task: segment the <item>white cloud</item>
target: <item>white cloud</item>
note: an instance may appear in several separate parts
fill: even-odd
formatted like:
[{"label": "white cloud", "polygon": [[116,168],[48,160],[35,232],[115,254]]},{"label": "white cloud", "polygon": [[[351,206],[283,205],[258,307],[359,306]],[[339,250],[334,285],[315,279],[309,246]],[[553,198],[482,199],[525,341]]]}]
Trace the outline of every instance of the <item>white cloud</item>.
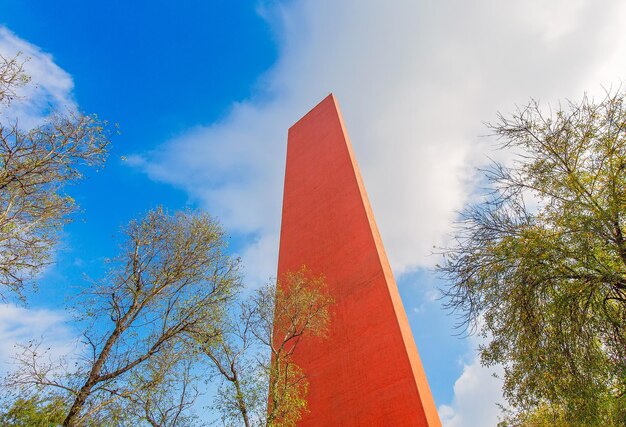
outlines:
[{"label": "white cloud", "polygon": [[618,82],[626,65],[624,5],[619,1],[606,2],[601,6],[590,0],[545,2],[538,0],[527,2],[433,2],[406,0],[384,2],[353,0],[339,2],[331,0],[271,2],[260,10],[276,31],[280,53],[278,61],[260,80],[253,98],[234,104],[223,120],[197,128],[171,140],[150,153],[130,158],[130,162],[143,168],[153,179],[177,185],[220,218],[231,231],[256,234],[255,244],[244,253],[258,253],[259,241],[271,255],[243,260],[256,272],[262,272],[263,277],[274,274],[276,249],[265,243],[276,242],[279,225],[287,128],[332,90],[338,97],[390,259],[397,273],[437,262],[429,255],[433,244],[442,244],[454,217],[473,189],[473,168],[485,160],[486,141],[478,136],[486,132],[480,122],[494,118],[497,110],[507,111],[533,97],[548,100],[581,96],[583,91]]},{"label": "white cloud", "polygon": [[75,333],[67,326],[65,313],[57,310],[39,309],[30,309],[10,304],[0,304],[0,354],[0,373],[5,373],[13,369],[13,358],[19,350],[18,346],[27,344],[32,340],[41,342],[41,348],[46,349],[50,360],[57,360],[62,356],[71,354],[76,350],[77,340]]},{"label": "white cloud", "polygon": [[[395,0],[384,2],[369,0],[295,0],[267,2],[260,12],[270,23],[279,42],[279,60],[259,81],[252,98],[233,104],[222,120],[193,129],[164,143],[152,152],[130,157],[129,162],[143,169],[152,179],[176,185],[222,220],[231,231],[255,236],[242,254],[249,273],[260,281],[275,273],[287,129],[330,91],[337,95],[385,245],[396,274],[437,263],[437,257],[429,256],[433,245],[443,245],[456,213],[470,198],[475,188],[475,167],[485,162],[491,146],[482,121],[494,121],[497,111],[508,112],[532,98],[551,103],[565,97],[579,99],[584,91],[601,94],[603,86],[619,85],[626,71],[626,3],[616,0],[599,3],[589,0],[573,0],[512,2],[481,0],[472,2]],[[439,407],[442,419],[447,427],[496,425],[499,411],[494,402],[501,401],[501,385],[473,354],[455,384],[453,401]]]},{"label": "white cloud", "polygon": [[[73,97],[73,78],[55,63],[52,56],[34,45],[20,38],[4,26],[0,25],[0,55],[9,60],[19,54],[18,61],[24,61],[24,71],[31,79],[29,83],[17,90],[19,98],[13,101],[10,107],[0,106],[0,115],[4,124],[15,119],[19,119],[19,127],[24,130],[42,123],[52,111],[72,111],[78,109]],[[66,316],[59,311],[40,309],[28,309],[9,304],[0,304],[0,371],[8,370],[11,357],[15,354],[17,343],[23,344],[33,339],[43,339],[42,345],[51,348],[50,357],[54,358],[68,353],[75,340],[64,324]],[[53,256],[57,250],[52,250]]]},{"label": "white cloud", "polygon": [[71,111],[76,110],[77,106],[73,97],[73,89],[74,85],[72,77],[54,62],[52,55],[43,51],[38,47],[18,37],[6,27],[0,25],[0,54],[7,59],[13,58],[19,53],[19,60],[25,61],[24,70],[31,79],[30,83],[18,90],[18,95],[23,99],[13,102],[9,110],[0,111],[5,117],[11,119],[18,118],[22,129],[27,129],[42,123],[52,110],[63,111]]},{"label": "white cloud", "polygon": [[465,364],[461,375],[454,384],[454,398],[450,405],[440,405],[438,411],[444,427],[492,427],[497,425],[501,411],[496,403],[504,403],[502,399],[502,380],[493,376],[493,374],[502,375],[502,368],[490,369],[481,365],[478,357],[474,356],[470,364]]}]

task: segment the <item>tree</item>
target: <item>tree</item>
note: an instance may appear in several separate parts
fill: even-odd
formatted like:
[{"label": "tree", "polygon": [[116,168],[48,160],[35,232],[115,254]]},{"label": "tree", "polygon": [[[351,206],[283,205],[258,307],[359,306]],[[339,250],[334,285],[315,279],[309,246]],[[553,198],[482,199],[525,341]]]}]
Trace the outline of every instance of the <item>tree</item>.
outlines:
[{"label": "tree", "polygon": [[223,381],[218,393],[216,405],[229,425],[259,425],[268,427],[281,426],[287,427],[296,425],[306,407],[307,380],[302,371],[293,360],[293,354],[303,336],[323,338],[329,327],[329,308],[333,301],[332,297],[328,294],[323,276],[313,276],[304,266],[300,271],[288,273],[275,284],[269,284],[256,291],[249,299],[240,305],[237,317],[220,332],[218,340],[205,339],[200,333],[197,337],[202,348]]},{"label": "tree", "polygon": [[262,343],[270,349],[268,402],[266,427],[283,426],[295,426],[306,408],[306,396],[308,385],[305,375],[293,359],[293,355],[301,339],[306,336],[325,337],[329,327],[330,315],[329,307],[335,300],[328,294],[323,276],[311,277],[304,266],[300,271],[287,273],[277,284],[275,289],[266,289],[258,294],[256,304],[259,309],[259,328],[256,335]]},{"label": "tree", "polygon": [[[6,299],[5,288],[21,297],[24,284],[50,262],[50,252],[56,241],[59,230],[68,220],[68,215],[76,210],[73,199],[63,192],[65,186],[81,178],[83,166],[95,166],[103,164],[109,142],[105,123],[96,117],[74,112],[53,111],[44,124],[32,129],[21,129],[17,120],[10,120],[0,113],[0,287],[0,298]],[[20,57],[6,58],[0,55],[0,106],[10,110],[12,103],[21,101],[18,92],[19,88],[29,82]]]},{"label": "tree", "polygon": [[132,420],[145,420],[151,427],[181,427],[198,425],[195,414],[191,412],[196,399],[200,394],[198,384],[201,380],[197,367],[198,358],[192,346],[175,351],[163,351],[156,354],[152,362],[132,371],[130,393],[124,398],[132,403],[124,408],[130,412]]},{"label": "tree", "polygon": [[268,386],[264,368],[266,356],[257,345],[253,332],[255,325],[255,308],[253,302],[247,301],[232,309],[231,318],[223,324],[219,331],[197,331],[195,337],[203,354],[209,359],[210,367],[214,372],[213,377],[221,379],[213,408],[222,414],[222,421],[227,425],[243,425],[247,427],[258,424],[258,420],[263,418],[265,405],[263,398],[266,394],[266,390]]},{"label": "tree", "polygon": [[[189,364],[196,344],[189,337],[196,330],[217,331],[225,309],[239,286],[238,262],[226,254],[224,234],[218,223],[206,214],[186,211],[170,215],[161,208],[148,213],[142,220],[132,222],[123,230],[126,238],[121,247],[121,254],[110,262],[110,271],[104,280],[91,284],[77,305],[79,319],[87,324],[83,333],[85,353],[73,363],[62,362],[59,367],[46,364],[37,345],[27,346],[18,360],[21,366],[9,379],[9,384],[23,395],[32,392],[63,396],[69,403],[63,422],[63,426],[97,425],[136,425],[142,422],[154,425],[182,425],[184,410],[189,407],[196,395],[192,388]],[[171,399],[178,392],[179,400]]]},{"label": "tree", "polygon": [[586,97],[579,103],[570,102],[547,115],[535,101],[510,116],[499,115],[499,121],[489,126],[500,139],[502,149],[512,149],[515,157],[510,167],[495,162],[485,173],[489,188],[480,203],[468,207],[462,214],[454,246],[444,251],[444,263],[438,268],[451,283],[445,290],[448,307],[461,315],[462,324],[480,332],[489,342],[479,349],[485,365],[504,365],[504,395],[517,413],[515,425],[533,425],[532,417],[554,418],[564,425],[610,426],[626,424],[626,178],[626,115],[623,93],[609,94],[598,104]]},{"label": "tree", "polygon": [[0,54],[0,105],[9,106],[11,102],[19,97],[17,93],[17,89],[27,84],[31,80],[24,70],[24,62],[20,60],[20,54],[8,58]]},{"label": "tree", "polygon": [[0,413],[0,425],[7,427],[46,427],[58,425],[63,421],[64,413],[66,409],[64,401],[58,398],[55,398],[48,401],[44,401],[35,397],[31,397],[26,399],[20,398],[14,401],[10,407]]}]

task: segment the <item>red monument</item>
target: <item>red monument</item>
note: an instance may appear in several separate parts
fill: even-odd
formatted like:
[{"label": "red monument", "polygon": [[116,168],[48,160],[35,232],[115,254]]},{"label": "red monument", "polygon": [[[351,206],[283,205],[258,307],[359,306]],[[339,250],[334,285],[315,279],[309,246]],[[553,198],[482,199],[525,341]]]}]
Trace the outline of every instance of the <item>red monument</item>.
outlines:
[{"label": "red monument", "polygon": [[305,372],[309,381],[308,410],[298,426],[394,426],[429,427],[441,425],[401,300],[384,249],[336,100],[331,94],[289,129],[278,272],[279,277],[289,271],[297,271],[304,264],[313,272],[324,274],[330,291],[335,300],[328,339],[301,342],[294,355],[295,361]]}]

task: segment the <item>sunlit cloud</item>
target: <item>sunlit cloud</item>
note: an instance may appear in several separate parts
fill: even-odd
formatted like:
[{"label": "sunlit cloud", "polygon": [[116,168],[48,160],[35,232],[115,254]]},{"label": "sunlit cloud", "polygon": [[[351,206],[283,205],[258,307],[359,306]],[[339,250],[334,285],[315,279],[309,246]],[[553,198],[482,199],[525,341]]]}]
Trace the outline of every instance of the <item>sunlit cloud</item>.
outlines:
[{"label": "sunlit cloud", "polygon": [[[221,120],[192,129],[150,151],[129,156],[129,163],[146,172],[152,179],[184,189],[190,198],[218,217],[232,233],[248,237],[249,245],[241,250],[249,274],[262,280],[275,273],[287,131],[292,124],[332,90],[338,98],[391,264],[397,276],[419,268],[432,267],[439,259],[431,254],[434,246],[445,245],[457,214],[477,189],[476,169],[494,155],[483,121],[494,121],[497,111],[508,112],[534,98],[547,103],[566,98],[579,99],[584,93],[601,94],[604,87],[619,85],[626,69],[626,4],[615,0],[601,4],[590,0],[506,2],[481,1],[469,2],[396,0],[388,2],[361,0],[297,0],[267,3],[259,10],[274,30],[279,44],[279,59],[259,80],[252,98],[232,104]],[[449,426],[474,425],[467,390],[490,375],[473,357],[456,384],[454,402],[440,408]]]},{"label": "sunlit cloud", "polygon": [[[337,94],[393,268],[398,274],[421,266],[432,266],[438,259],[429,255],[434,245],[442,244],[456,214],[475,187],[474,168],[485,162],[490,147],[482,121],[493,119],[498,110],[507,111],[533,97],[548,101],[566,97],[580,97],[585,90],[597,90],[620,80],[624,66],[623,42],[625,31],[620,19],[625,9],[619,2],[606,3],[601,9],[592,1],[526,2],[518,4],[507,2],[419,2],[400,0],[391,2],[357,1],[326,1],[270,2],[262,11],[278,35],[280,55],[276,64],[260,79],[254,98],[233,104],[223,120],[196,128],[164,143],[152,152],[131,156],[128,163],[140,167],[155,180],[170,183],[187,191],[190,196],[220,218],[231,231],[256,234],[255,243],[275,241],[279,226],[287,128],[329,92]],[[272,272],[275,257],[263,257],[265,265],[254,270]]]},{"label": "sunlit cloud", "polygon": [[30,82],[17,90],[18,98],[12,104],[10,110],[4,109],[0,111],[8,120],[19,119],[20,129],[28,129],[42,123],[51,111],[73,111],[77,109],[73,94],[74,83],[72,77],[55,63],[51,54],[44,52],[38,47],[22,39],[5,27],[0,25],[0,52],[7,60],[15,57],[24,64],[24,71],[30,78]]},{"label": "sunlit cloud", "polygon": [[21,352],[21,346],[27,345],[31,342],[40,343],[40,348],[47,353],[47,357],[54,362],[64,356],[71,355],[76,351],[77,339],[75,332],[68,327],[66,314],[62,311],[57,310],[25,308],[10,304],[0,304],[0,353],[0,374],[8,372],[16,368],[14,357]]}]

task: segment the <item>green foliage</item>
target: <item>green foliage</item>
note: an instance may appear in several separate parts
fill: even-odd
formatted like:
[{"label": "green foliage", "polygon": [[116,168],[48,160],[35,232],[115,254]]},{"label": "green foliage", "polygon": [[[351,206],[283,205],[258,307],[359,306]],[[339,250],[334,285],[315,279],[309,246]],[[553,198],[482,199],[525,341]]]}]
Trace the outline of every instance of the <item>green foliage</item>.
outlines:
[{"label": "green foliage", "polygon": [[602,102],[595,103],[586,98],[546,117],[535,102],[510,117],[500,116],[499,123],[489,126],[501,139],[503,148],[510,148],[517,154],[511,167],[496,163],[485,174],[492,190],[484,196],[483,202],[469,207],[463,213],[456,238],[456,245],[445,253],[445,263],[439,268],[452,284],[445,290],[449,307],[461,314],[464,324],[479,331],[489,342],[481,348],[482,362],[487,365],[500,364],[504,365],[504,395],[517,412],[517,417],[510,418],[511,425],[571,425],[606,426],[626,424],[626,243],[626,116],[623,94],[608,95]]},{"label": "green foliage", "polygon": [[[594,424],[581,424],[583,421],[571,417],[568,413],[566,408],[562,406],[554,406],[548,403],[543,403],[528,411],[516,411],[518,412],[507,411],[503,421],[498,424],[498,427],[578,427]],[[610,415],[603,419],[601,426],[614,427],[625,425],[620,419]],[[602,411],[609,414],[614,413],[618,413],[615,408],[604,408]]]},{"label": "green foliage", "polygon": [[0,106],[4,105],[7,106],[11,104],[14,100],[19,99],[19,97],[16,92],[19,88],[25,85],[30,81],[30,77],[24,72],[24,61],[21,60],[21,53],[13,57],[6,57],[0,54]]},{"label": "green foliage", "polygon": [[56,397],[46,401],[33,397],[28,398],[21,398],[14,401],[10,407],[0,413],[0,425],[7,427],[51,427],[61,425],[64,418],[67,407],[66,403],[63,399]]},{"label": "green foliage", "polygon": [[308,391],[308,382],[304,373],[294,361],[293,356],[301,339],[324,338],[328,331],[330,320],[330,307],[335,301],[327,290],[324,276],[314,276],[303,266],[299,271],[286,273],[277,283],[275,290],[266,288],[258,293],[256,301],[260,313],[265,313],[262,318],[272,320],[271,325],[267,322],[260,322],[267,338],[265,344],[271,348],[271,357],[268,366],[269,381],[267,427],[291,427],[296,425],[307,408],[306,396]]},{"label": "green foliage", "polygon": [[197,359],[196,355],[190,346],[175,346],[159,352],[149,362],[131,371],[129,392],[123,397],[127,404],[123,408],[127,413],[132,425],[137,425],[141,419],[151,426],[166,427],[176,427],[199,426],[196,415],[191,410],[196,399],[199,395],[198,384],[203,379],[204,369],[198,372]]},{"label": "green foliage", "polygon": [[324,337],[329,326],[329,307],[333,301],[327,290],[323,276],[315,277],[304,267],[299,271],[287,274],[276,284],[268,284],[259,289],[233,311],[236,315],[226,323],[216,337],[200,330],[196,338],[222,381],[213,407],[221,412],[224,424],[230,426],[290,427],[295,425],[306,409],[307,380],[300,367],[293,362],[293,355],[301,338]]},{"label": "green foliage", "polygon": [[[110,272],[104,279],[90,284],[75,306],[76,324],[83,326],[82,353],[51,361],[36,341],[25,345],[16,359],[20,368],[8,376],[3,384],[13,392],[12,406],[0,415],[0,426],[50,426],[54,425],[98,427],[141,425],[163,426],[191,426],[197,419],[188,411],[199,394],[197,384],[198,341],[225,380],[218,394],[217,404],[226,422],[278,426],[294,426],[306,409],[307,380],[299,367],[292,362],[292,355],[302,335],[323,336],[328,326],[330,299],[321,277],[309,277],[306,270],[288,274],[278,286],[266,286],[241,305],[240,318],[224,320],[226,309],[239,288],[238,261],[227,255],[224,234],[218,223],[206,214],[187,211],[170,214],[158,208],[139,220],[133,221],[124,229],[120,255],[109,262]],[[63,191],[67,185],[81,178],[84,167],[104,164],[109,142],[106,121],[76,112],[52,111],[46,122],[32,129],[23,129],[0,110],[0,299],[6,298],[5,289],[22,298],[24,286],[48,264],[59,232],[76,208],[74,200]],[[30,83],[20,56],[6,58],[0,55],[0,107],[10,109],[14,102],[20,102],[19,88]]]},{"label": "green foliage", "polygon": [[190,337],[198,330],[214,331],[218,329],[226,306],[239,288],[238,261],[227,255],[224,234],[218,223],[206,213],[187,211],[169,214],[162,209],[155,209],[139,220],[132,221],[124,230],[125,239],[119,256],[110,261],[110,272],[103,280],[91,284],[74,309],[78,318],[86,325],[83,334],[84,351],[72,365],[62,360],[57,364],[50,364],[37,345],[26,346],[17,358],[20,368],[8,378],[7,384],[22,395],[62,393],[70,403],[63,422],[63,426],[79,426],[88,423],[122,425],[150,424],[156,426],[182,425],[190,419],[185,413],[197,396],[193,383],[192,366],[195,360],[195,343]]},{"label": "green foliage", "polygon": [[[44,124],[26,130],[19,127],[17,120],[12,121],[0,114],[0,298],[6,298],[4,288],[21,297],[24,284],[50,262],[50,251],[56,242],[58,233],[76,207],[73,199],[62,191],[66,185],[81,178],[82,166],[96,166],[104,163],[108,142],[107,124],[96,117],[73,112],[54,111]],[[0,55],[0,106],[10,109],[13,102],[20,101],[15,91],[29,80],[18,57],[7,59]]]}]

